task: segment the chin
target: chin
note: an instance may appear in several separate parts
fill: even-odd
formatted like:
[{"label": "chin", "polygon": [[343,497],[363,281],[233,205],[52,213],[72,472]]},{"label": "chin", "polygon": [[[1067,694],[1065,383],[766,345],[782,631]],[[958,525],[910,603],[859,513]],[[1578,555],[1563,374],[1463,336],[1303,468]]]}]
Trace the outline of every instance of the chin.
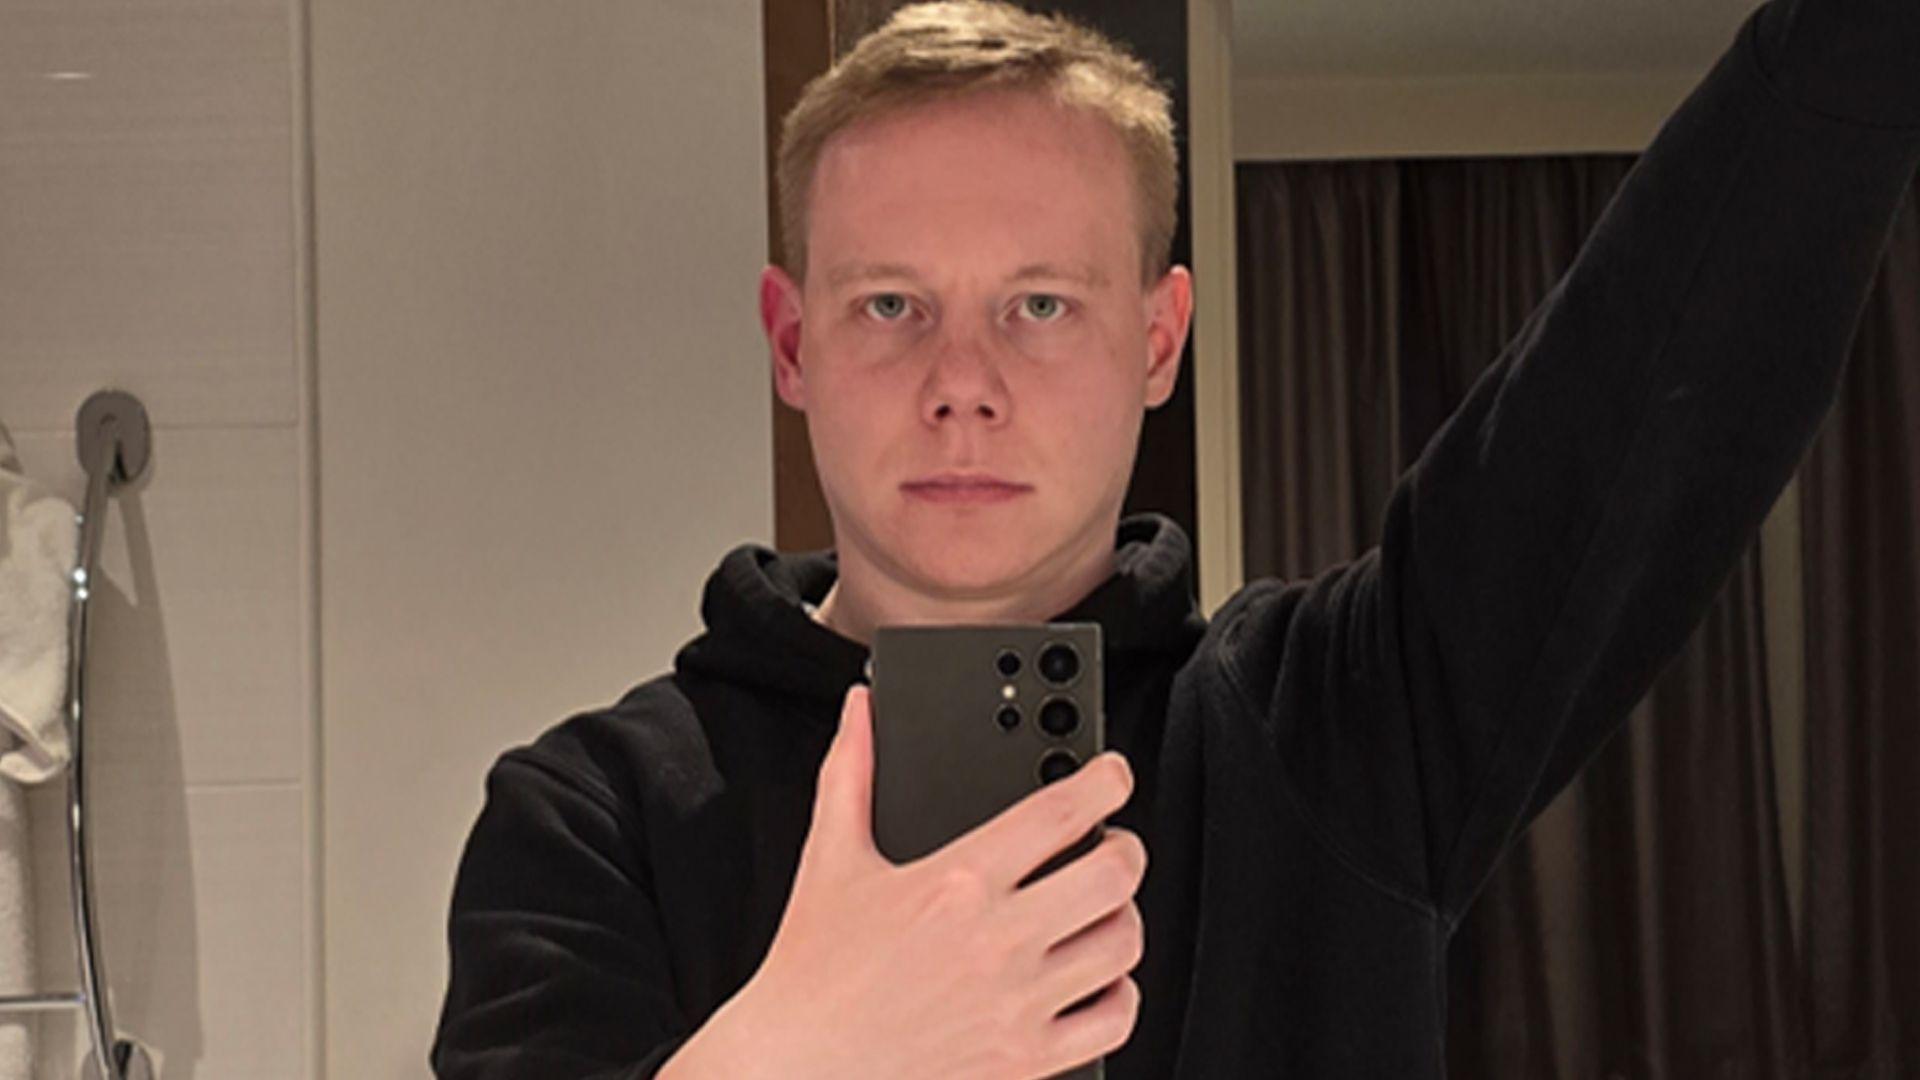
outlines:
[{"label": "chin", "polygon": [[982,532],[967,528],[943,530],[939,536],[919,535],[920,530],[909,530],[900,553],[901,563],[932,586],[946,591],[963,592],[988,591],[1029,574],[1037,558],[1031,534],[1001,525]]}]

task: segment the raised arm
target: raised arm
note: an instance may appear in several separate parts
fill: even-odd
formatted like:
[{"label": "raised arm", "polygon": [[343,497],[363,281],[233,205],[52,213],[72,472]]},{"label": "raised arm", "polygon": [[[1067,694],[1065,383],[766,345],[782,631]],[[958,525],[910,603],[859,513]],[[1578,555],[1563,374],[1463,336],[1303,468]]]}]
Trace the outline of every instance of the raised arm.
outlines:
[{"label": "raised arm", "polygon": [[438,1080],[643,1080],[654,1075],[692,1030],[674,998],[665,944],[644,867],[634,857],[631,835],[613,797],[555,763],[521,750],[506,753],[488,774],[487,802],[469,838],[458,872],[449,920],[450,982],[430,1060]]},{"label": "raised arm", "polygon": [[1626,179],[1574,264],[1393,489],[1379,546],[1308,583],[1253,582],[1222,609],[1225,673],[1271,737],[1279,773],[1352,865],[1457,920],[1508,844],[1612,734],[1693,631],[1809,446],[1833,400],[1851,337],[1898,204],[1920,158],[1920,3],[1913,0],[1776,0],[1747,20],[1733,45],[1672,117]]}]

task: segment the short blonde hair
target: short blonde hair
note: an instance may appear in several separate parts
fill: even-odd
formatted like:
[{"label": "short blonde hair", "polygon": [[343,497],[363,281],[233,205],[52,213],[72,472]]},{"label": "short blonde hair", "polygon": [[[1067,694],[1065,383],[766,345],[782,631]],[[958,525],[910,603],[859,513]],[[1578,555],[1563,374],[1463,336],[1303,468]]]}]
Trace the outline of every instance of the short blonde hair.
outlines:
[{"label": "short blonde hair", "polygon": [[1102,34],[1059,16],[1034,13],[998,0],[943,0],[902,7],[823,74],[812,80],[783,120],[776,177],[786,270],[797,280],[804,276],[807,257],[808,203],[819,157],[833,133],[886,111],[977,90],[1030,89],[1046,93],[1062,104],[1086,108],[1113,126],[1132,164],[1144,283],[1154,281],[1168,269],[1177,217],[1178,178],[1170,96],[1145,64]]}]

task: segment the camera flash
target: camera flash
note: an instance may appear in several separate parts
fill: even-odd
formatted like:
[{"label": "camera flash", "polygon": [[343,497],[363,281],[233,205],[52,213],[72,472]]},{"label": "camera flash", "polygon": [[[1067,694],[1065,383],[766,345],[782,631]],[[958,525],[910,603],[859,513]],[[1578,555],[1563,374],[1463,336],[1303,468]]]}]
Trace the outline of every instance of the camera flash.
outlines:
[{"label": "camera flash", "polygon": [[1002,696],[1004,700],[1012,700],[1016,698],[1017,694],[1016,688],[1013,684],[1009,683],[1002,686]]}]

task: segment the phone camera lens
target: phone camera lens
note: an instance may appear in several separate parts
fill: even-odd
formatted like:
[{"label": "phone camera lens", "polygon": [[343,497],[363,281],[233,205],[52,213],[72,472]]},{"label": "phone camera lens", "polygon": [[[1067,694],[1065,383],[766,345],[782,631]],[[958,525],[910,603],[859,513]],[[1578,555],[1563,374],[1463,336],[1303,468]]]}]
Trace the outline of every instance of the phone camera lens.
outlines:
[{"label": "phone camera lens", "polygon": [[998,655],[995,662],[997,671],[1004,677],[1011,678],[1018,674],[1022,666],[1021,656],[1013,649],[1004,649]]},{"label": "phone camera lens", "polygon": [[1052,684],[1063,685],[1072,681],[1080,672],[1080,658],[1072,646],[1063,642],[1055,642],[1046,646],[1039,656],[1038,665],[1041,676]]},{"label": "phone camera lens", "polygon": [[1021,720],[1021,714],[1018,706],[1007,704],[1002,706],[996,711],[995,718],[997,723],[1004,731],[1011,731],[1019,725]]},{"label": "phone camera lens", "polygon": [[1071,752],[1063,749],[1049,750],[1042,758],[1038,770],[1042,784],[1049,784],[1073,774],[1079,768],[1079,762]]},{"label": "phone camera lens", "polygon": [[1078,727],[1080,719],[1078,708],[1072,700],[1064,697],[1051,697],[1042,704],[1039,714],[1039,724],[1047,734],[1057,737],[1067,737]]}]

